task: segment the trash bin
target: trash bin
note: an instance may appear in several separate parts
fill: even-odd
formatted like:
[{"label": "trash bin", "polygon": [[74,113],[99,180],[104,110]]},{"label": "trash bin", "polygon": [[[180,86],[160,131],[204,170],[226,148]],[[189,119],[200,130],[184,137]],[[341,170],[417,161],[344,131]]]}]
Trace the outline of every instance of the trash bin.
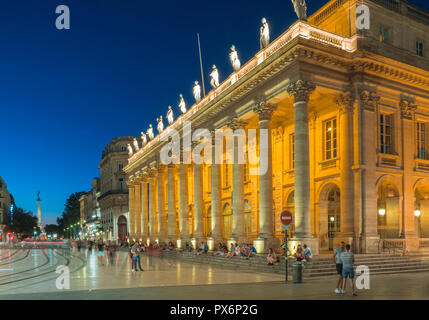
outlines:
[{"label": "trash bin", "polygon": [[293,266],[293,283],[302,283],[302,276],[303,268],[301,263],[294,263]]}]

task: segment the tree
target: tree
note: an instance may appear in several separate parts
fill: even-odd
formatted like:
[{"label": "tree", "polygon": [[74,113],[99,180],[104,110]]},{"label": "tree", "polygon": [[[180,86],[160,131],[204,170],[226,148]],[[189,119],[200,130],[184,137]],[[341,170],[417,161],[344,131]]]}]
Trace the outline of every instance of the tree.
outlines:
[{"label": "tree", "polygon": [[63,212],[61,217],[57,218],[57,222],[60,232],[64,237],[68,233],[64,231],[66,228],[77,223],[79,223],[80,219],[80,203],[79,198],[88,192],[76,192],[71,194],[67,200],[66,200],[64,212]]},{"label": "tree", "polygon": [[35,229],[33,228],[37,228],[38,219],[34,216],[32,212],[27,212],[21,208],[17,207],[15,207],[13,213],[13,221],[10,227],[10,230],[18,234],[25,235],[32,235]]},{"label": "tree", "polygon": [[46,234],[48,235],[61,234],[60,230],[58,225],[54,224],[47,224],[44,229]]}]

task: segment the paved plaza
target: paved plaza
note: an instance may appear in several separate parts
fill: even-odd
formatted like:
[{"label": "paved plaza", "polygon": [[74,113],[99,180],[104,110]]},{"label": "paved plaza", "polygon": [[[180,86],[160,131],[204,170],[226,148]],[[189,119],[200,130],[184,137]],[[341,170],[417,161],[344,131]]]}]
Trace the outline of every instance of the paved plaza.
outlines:
[{"label": "paved plaza", "polygon": [[[11,250],[2,249],[0,253],[0,299],[136,299],[177,300],[220,299],[224,300],[235,299],[243,300],[262,299],[357,299],[429,299],[429,273],[383,275],[371,276],[370,290],[359,290],[359,297],[351,297],[350,292],[345,296],[336,296],[333,292],[335,285],[335,278],[308,280],[301,284],[285,283],[282,275],[247,272],[240,270],[232,270],[200,264],[142,256],[143,272],[132,272],[127,252],[120,252],[113,263],[109,262],[102,266],[98,264],[96,253],[81,252],[55,249]],[[58,290],[55,284],[58,276],[55,272],[58,265],[67,265],[70,269],[70,290]]]}]

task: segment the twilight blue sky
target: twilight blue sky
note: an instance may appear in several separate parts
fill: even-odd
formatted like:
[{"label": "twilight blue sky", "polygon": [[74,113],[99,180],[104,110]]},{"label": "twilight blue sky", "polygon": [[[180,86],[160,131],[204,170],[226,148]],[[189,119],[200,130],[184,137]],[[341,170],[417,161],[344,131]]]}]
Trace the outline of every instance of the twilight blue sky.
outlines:
[{"label": "twilight blue sky", "polygon": [[[217,64],[222,82],[231,72],[228,55],[231,44],[235,44],[243,64],[259,50],[259,28],[261,18],[265,16],[270,24],[272,40],[283,32],[297,19],[290,0],[247,1],[241,0],[193,1],[83,0],[0,0],[0,134],[2,138],[0,160],[0,173],[19,207],[36,212],[36,191],[41,189],[43,223],[53,223],[63,210],[66,198],[73,192],[89,190],[92,178],[99,175],[97,167],[102,151],[112,138],[122,135],[138,135],[142,129],[146,130],[149,123],[156,124],[156,117],[166,114],[168,104],[174,107],[177,115],[178,94],[183,92],[186,102],[192,102],[192,83],[200,78],[196,33],[200,33],[206,79],[212,64]],[[71,13],[71,30],[58,31],[55,27],[55,7],[63,4],[69,6]],[[308,14],[312,13],[328,1],[307,0]],[[412,0],[415,5],[429,9],[428,1]]]}]

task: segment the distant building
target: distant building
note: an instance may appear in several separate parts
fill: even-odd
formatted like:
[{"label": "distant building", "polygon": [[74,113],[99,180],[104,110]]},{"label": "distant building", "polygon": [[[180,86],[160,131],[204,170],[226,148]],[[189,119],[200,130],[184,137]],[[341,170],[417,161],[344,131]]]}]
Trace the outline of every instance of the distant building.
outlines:
[{"label": "distant building", "polygon": [[126,173],[122,170],[128,164],[128,159],[127,144],[132,142],[135,137],[131,136],[123,136],[114,139],[108,144],[102,154],[102,159],[99,164],[100,174],[100,195],[98,199],[101,217],[101,223],[103,230],[103,238],[106,240],[124,240],[128,234],[128,190]]},{"label": "distant building", "polygon": [[0,229],[1,233],[0,235],[0,239],[3,239],[4,233],[3,235],[3,230],[6,225],[10,223],[10,214],[11,206],[13,203],[13,199],[7,189],[7,186],[3,179],[0,176]]},{"label": "distant building", "polygon": [[80,199],[80,222],[82,233],[82,237],[87,238],[94,239],[97,232],[101,231],[101,217],[99,204],[97,199],[100,195],[100,179],[95,177],[92,181],[92,188],[87,194],[83,195]]}]

